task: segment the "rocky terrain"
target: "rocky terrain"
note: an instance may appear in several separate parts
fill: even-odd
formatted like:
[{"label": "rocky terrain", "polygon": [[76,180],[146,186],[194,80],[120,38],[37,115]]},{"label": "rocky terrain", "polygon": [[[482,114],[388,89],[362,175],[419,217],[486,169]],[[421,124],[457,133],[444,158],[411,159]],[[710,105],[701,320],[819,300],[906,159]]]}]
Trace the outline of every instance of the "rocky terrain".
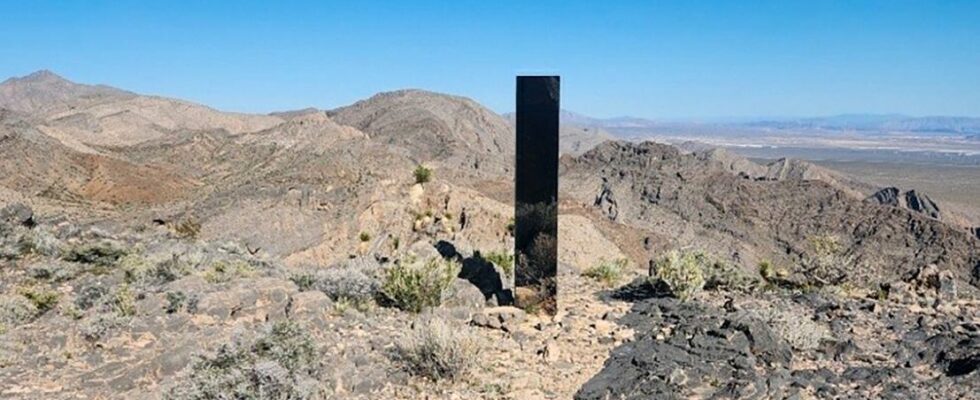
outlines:
[{"label": "rocky terrain", "polygon": [[562,128],[558,315],[551,317],[506,306],[512,288],[513,127],[509,121],[469,99],[418,90],[384,93],[336,110],[309,109],[262,115],[226,113],[190,103],[71,82],[45,70],[0,85],[0,397],[29,399],[76,398],[440,399],[855,398],[972,398],[980,389],[980,240],[939,202],[912,188],[884,188],[794,159],[762,165],[720,150],[617,141],[585,120]]}]

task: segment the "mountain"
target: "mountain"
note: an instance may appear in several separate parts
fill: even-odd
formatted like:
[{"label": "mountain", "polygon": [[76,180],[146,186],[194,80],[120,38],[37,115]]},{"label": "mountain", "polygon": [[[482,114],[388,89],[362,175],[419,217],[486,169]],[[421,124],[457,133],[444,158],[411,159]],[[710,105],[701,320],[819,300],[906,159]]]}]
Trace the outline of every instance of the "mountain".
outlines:
[{"label": "mountain", "polygon": [[751,122],[746,124],[748,126],[781,129],[812,129],[842,131],[902,132],[961,134],[971,135],[980,133],[980,118],[942,116],[912,117],[896,114],[846,114],[827,117]]},{"label": "mountain", "polygon": [[84,149],[79,143],[85,146],[123,146],[163,138],[178,130],[195,130],[222,129],[234,134],[258,131],[281,123],[282,119],[275,117],[221,112],[207,107],[185,101],[153,96],[144,96],[106,86],[78,84],[67,80],[49,71],[40,71],[21,78],[11,78],[0,84],[0,107],[20,112],[40,120],[39,128],[68,145],[80,149]]},{"label": "mountain", "polygon": [[453,168],[462,168],[488,174],[502,173],[511,169],[510,161],[514,151],[514,133],[508,122],[500,116],[470,99],[419,90],[401,90],[376,95],[348,106],[328,111],[329,117],[341,124],[348,125],[369,134],[373,141],[406,149],[405,155],[420,163],[434,161]]}]

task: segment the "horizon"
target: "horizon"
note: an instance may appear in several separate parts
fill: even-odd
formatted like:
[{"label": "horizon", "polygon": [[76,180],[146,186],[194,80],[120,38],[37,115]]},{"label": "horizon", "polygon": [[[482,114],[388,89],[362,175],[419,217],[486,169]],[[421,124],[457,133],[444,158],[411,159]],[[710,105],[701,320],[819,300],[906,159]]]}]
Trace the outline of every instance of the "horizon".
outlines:
[{"label": "horizon", "polygon": [[[660,123],[681,123],[732,124],[762,122],[786,122],[796,120],[823,119],[846,117],[888,117],[914,119],[929,118],[957,118],[980,119],[976,117],[961,115],[913,115],[897,113],[871,113],[851,112],[829,115],[767,116],[716,116],[696,117],[652,118],[640,115],[617,115],[606,117],[599,117],[562,107],[561,112],[570,113],[577,117],[609,121],[620,119],[634,119]],[[187,101],[214,109],[220,112],[227,112],[260,115],[268,115],[313,109],[320,111],[326,111],[351,105],[355,102],[365,100],[377,94],[411,90],[427,91],[438,94],[463,97],[476,101],[465,94],[437,92],[422,88],[399,88],[376,93],[348,104],[342,104],[327,108],[309,106],[290,109],[280,109],[263,112],[253,112],[222,109],[209,104],[195,102],[191,100],[178,97],[171,97],[153,93],[136,92],[123,87],[119,87],[97,82],[79,82],[50,69],[43,68],[24,75],[5,77],[0,84],[44,74],[49,74],[66,81],[76,84],[92,86],[103,86],[130,92],[143,96],[152,96],[169,98],[174,100]],[[502,111],[490,109],[503,117],[512,114],[514,110]]]},{"label": "horizon", "polygon": [[597,5],[588,3],[447,5],[430,2],[414,5],[351,4],[329,5],[300,1],[272,6],[255,3],[120,4],[101,1],[63,4],[27,2],[7,6],[9,15],[18,15],[0,29],[1,76],[16,77],[46,68],[79,83],[103,84],[136,92],[188,100],[224,111],[263,113],[306,108],[333,109],[381,92],[414,88],[469,97],[500,114],[513,111],[513,88],[515,75],[546,72],[563,76],[563,108],[597,118],[637,117],[664,121],[813,118],[851,114],[980,117],[980,27],[969,18],[980,11],[980,4],[969,2],[924,4],[866,1],[855,4],[763,2],[751,4],[661,4]]}]

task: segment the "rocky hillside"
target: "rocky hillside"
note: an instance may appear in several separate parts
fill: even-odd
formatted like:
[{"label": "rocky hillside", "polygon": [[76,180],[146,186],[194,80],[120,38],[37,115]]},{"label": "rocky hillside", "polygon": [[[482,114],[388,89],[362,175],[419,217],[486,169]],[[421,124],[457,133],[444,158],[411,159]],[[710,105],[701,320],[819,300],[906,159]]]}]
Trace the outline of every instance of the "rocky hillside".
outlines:
[{"label": "rocky hillside", "polygon": [[696,247],[749,270],[764,262],[786,267],[793,273],[813,252],[814,242],[820,238],[834,237],[839,254],[848,258],[848,265],[838,265],[841,280],[865,285],[897,278],[917,268],[934,264],[951,271],[962,280],[977,283],[975,272],[980,264],[980,249],[976,240],[967,233],[917,212],[865,202],[822,180],[810,180],[805,176],[753,177],[741,172],[735,174],[731,166],[693,154],[684,154],[673,147],[649,142],[640,144],[606,143],[576,159],[565,159],[561,184],[572,200],[591,208],[613,222],[637,229],[639,234],[628,239],[641,244],[653,255],[671,248]]},{"label": "rocky hillside", "polygon": [[944,206],[911,189],[877,188],[839,173],[790,159],[762,165],[717,149],[686,151],[660,144],[612,142],[603,131],[571,125],[562,126],[558,316],[551,317],[502,305],[513,294],[512,175],[514,130],[507,120],[467,98],[414,90],[385,93],[333,111],[308,109],[265,115],[223,113],[201,105],[70,82],[46,71],[0,83],[0,397],[20,399],[119,398],[179,399],[244,398],[271,399],[438,399],[857,398],[967,398],[978,391],[980,356],[980,238],[957,225]]}]

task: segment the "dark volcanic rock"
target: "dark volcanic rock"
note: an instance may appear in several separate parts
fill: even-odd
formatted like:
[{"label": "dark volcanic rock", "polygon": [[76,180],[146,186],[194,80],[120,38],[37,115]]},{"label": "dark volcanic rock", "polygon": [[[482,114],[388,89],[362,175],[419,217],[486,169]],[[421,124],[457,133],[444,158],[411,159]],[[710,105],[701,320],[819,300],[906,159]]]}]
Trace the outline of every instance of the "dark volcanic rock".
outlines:
[{"label": "dark volcanic rock", "polygon": [[927,195],[918,193],[913,190],[905,192],[905,200],[908,208],[911,210],[922,213],[936,219],[940,219],[940,211],[935,202],[930,199]]},{"label": "dark volcanic rock", "polygon": [[747,398],[751,397],[774,398],[790,397],[798,389],[790,387],[789,371],[785,368],[792,356],[789,347],[760,321],[737,321],[721,312],[693,303],[682,303],[670,298],[654,298],[638,303],[623,322],[642,333],[633,341],[615,350],[601,372],[584,385],[576,395],[576,399],[674,399],[687,398],[696,392],[706,394],[705,398]]},{"label": "dark volcanic rock", "polygon": [[869,198],[869,200],[873,200],[879,204],[885,205],[896,206],[900,206],[900,202],[899,198],[900,190],[894,187],[888,187],[878,191]]}]

